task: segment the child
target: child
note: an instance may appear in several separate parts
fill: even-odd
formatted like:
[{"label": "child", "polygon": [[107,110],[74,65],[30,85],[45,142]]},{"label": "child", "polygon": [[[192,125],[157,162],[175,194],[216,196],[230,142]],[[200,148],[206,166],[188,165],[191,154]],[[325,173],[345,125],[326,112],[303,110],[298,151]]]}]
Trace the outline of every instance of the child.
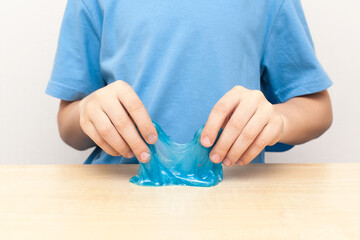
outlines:
[{"label": "child", "polygon": [[226,166],[245,165],[251,162],[264,163],[264,148],[280,142],[291,145],[304,143],[319,136],[331,126],[332,118],[330,98],[326,90],[332,83],[315,56],[313,45],[301,5],[299,0],[226,0],[222,1],[190,0],[137,0],[133,1],[119,0],[68,0],[60,34],[57,53],[51,78],[48,84],[47,93],[61,99],[58,120],[60,135],[67,144],[79,150],[97,146],[86,163],[103,164],[133,163],[150,161],[149,150],[141,136],[150,144],[157,142],[157,133],[151,121],[158,122],[173,140],[182,143],[190,141],[194,133],[206,122],[201,138],[202,146],[212,147],[220,127],[224,129],[218,141],[210,153],[210,159],[217,164],[221,162]]}]

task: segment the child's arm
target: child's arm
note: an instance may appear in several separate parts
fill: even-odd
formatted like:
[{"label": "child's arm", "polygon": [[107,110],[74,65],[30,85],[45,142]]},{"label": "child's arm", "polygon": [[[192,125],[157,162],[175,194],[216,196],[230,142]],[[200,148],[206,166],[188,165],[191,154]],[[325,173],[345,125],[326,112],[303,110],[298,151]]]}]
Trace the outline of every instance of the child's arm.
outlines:
[{"label": "child's arm", "polygon": [[214,107],[204,128],[201,139],[202,144],[206,147],[210,147],[214,142],[220,128],[225,127],[218,141],[215,145],[210,154],[210,159],[216,163],[223,162],[227,166],[231,166],[235,164],[244,165],[252,161],[266,146],[275,144],[278,142],[289,144],[300,144],[320,136],[323,133],[329,128],[332,122],[332,109],[329,95],[326,91],[304,96],[294,98],[284,103],[272,105],[259,90],[251,90],[237,86],[224,95],[217,103]]},{"label": "child's arm", "polygon": [[95,146],[95,143],[110,155],[115,156],[121,155],[130,159],[135,154],[140,161],[145,162],[149,161],[149,150],[147,146],[141,138],[135,126],[137,125],[142,136],[150,144],[157,142],[157,132],[143,104],[131,86],[122,81],[118,81],[94,92],[80,101],[69,102],[61,101],[58,117],[58,122],[60,134],[63,140],[68,144],[76,149],[83,150]]}]

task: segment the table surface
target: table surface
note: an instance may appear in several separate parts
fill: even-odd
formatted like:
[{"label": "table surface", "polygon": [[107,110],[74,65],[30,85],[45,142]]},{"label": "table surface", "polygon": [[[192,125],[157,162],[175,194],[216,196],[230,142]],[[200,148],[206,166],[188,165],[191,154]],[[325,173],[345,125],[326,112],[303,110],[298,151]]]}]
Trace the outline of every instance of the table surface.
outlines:
[{"label": "table surface", "polygon": [[207,188],[173,186],[169,187],[140,187],[127,182],[137,171],[138,165],[74,165],[66,166],[52,165],[0,166],[0,239],[69,239],[229,239],[360,239],[360,164],[256,164],[243,167],[224,168],[224,181],[215,187]]}]

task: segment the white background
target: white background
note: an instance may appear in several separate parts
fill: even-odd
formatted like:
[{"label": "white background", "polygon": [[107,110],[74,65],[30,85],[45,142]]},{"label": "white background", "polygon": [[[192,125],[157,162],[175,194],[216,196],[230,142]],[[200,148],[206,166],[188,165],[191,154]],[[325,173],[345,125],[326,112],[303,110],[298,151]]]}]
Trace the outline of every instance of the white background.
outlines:
[{"label": "white background", "polygon": [[[62,16],[65,8],[66,0],[51,1],[47,0],[17,0],[13,1],[2,1],[0,9],[0,164],[79,164],[83,162],[89,153],[74,150],[62,143],[57,131],[56,116],[59,101],[44,94],[45,88],[52,68]],[[334,82],[334,86],[330,90],[333,103],[334,115],[334,122],[332,128],[321,138],[295,148],[289,152],[267,154],[267,162],[360,162],[358,150],[360,150],[360,94],[358,94],[360,86],[360,23],[360,0],[302,0],[303,4],[314,40],[318,56],[327,71]]]}]

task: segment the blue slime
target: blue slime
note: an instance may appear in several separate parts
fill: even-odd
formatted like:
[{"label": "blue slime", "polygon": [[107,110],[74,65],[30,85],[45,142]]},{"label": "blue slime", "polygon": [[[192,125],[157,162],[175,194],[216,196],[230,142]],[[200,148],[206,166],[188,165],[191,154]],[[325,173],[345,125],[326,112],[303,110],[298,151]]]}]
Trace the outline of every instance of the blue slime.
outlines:
[{"label": "blue slime", "polygon": [[152,145],[148,145],[150,150],[150,161],[147,163],[139,163],[139,167],[138,174],[131,178],[129,182],[142,186],[157,186],[180,185],[203,187],[209,187],[217,185],[223,178],[223,174],[222,165],[213,163],[209,158],[209,154],[212,148],[206,148],[201,145],[200,140],[201,133],[203,128],[199,129],[195,134],[193,139],[189,143],[183,144],[179,144],[172,141],[166,134],[158,124],[154,122],[159,137],[157,142]]}]

